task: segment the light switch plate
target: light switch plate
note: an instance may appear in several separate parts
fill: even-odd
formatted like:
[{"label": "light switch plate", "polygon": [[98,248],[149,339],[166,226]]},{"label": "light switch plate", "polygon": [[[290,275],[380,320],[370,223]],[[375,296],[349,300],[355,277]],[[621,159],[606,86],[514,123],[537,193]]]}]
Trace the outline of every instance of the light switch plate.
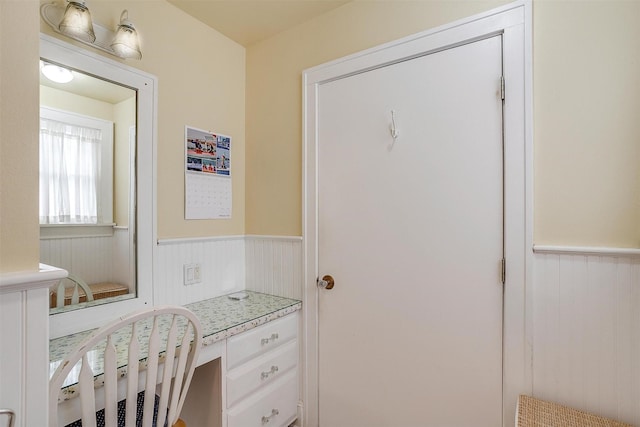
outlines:
[{"label": "light switch plate", "polygon": [[183,269],[183,285],[191,285],[201,283],[202,279],[201,274],[201,265],[198,263],[193,263],[189,264],[184,264]]}]

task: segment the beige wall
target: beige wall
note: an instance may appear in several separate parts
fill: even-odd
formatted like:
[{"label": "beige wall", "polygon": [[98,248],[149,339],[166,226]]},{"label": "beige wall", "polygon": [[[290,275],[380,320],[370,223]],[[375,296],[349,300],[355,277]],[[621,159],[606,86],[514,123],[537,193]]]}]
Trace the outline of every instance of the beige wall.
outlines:
[{"label": "beige wall", "polygon": [[[637,166],[640,159],[640,122],[637,118],[640,111],[640,27],[635,21],[640,14],[640,1],[613,1],[534,1],[535,199],[535,243],[546,244],[638,247],[640,243],[640,177]],[[297,235],[301,233],[301,74],[304,69],[342,56],[486,10],[507,2],[501,1],[355,1],[298,27],[249,48],[247,54],[247,233]]]},{"label": "beige wall", "polygon": [[[131,19],[137,26],[143,38],[144,58],[140,61],[128,61],[127,64],[157,76],[159,83],[158,114],[158,238],[243,234],[245,230],[244,134],[245,130],[245,49],[162,0],[122,2],[96,0],[90,5],[94,21],[114,29],[123,8],[127,7]],[[38,79],[39,31],[60,38],[44,23],[39,21],[39,2],[32,0],[2,0],[0,4],[0,175],[0,272],[37,269],[39,255],[37,147],[38,139]],[[233,176],[233,218],[229,220],[185,221],[183,208],[184,192],[184,125],[213,130],[233,136],[232,168]],[[34,168],[24,163],[34,158]],[[15,34],[20,34],[20,42],[16,43]]]},{"label": "beige wall", "polygon": [[[159,77],[158,158],[158,237],[252,234],[300,235],[301,227],[301,72],[309,67],[506,3],[502,0],[488,1],[357,1],[251,47],[246,50],[163,1],[143,2],[92,2],[94,20],[113,27],[122,8],[128,8],[143,37],[144,58],[139,62],[126,62]],[[534,1],[535,191],[535,241],[539,244],[551,244],[637,247],[640,243],[640,177],[638,170],[640,130],[637,118],[640,107],[640,28],[633,21],[640,13],[640,1],[612,1],[602,2]],[[37,158],[38,76],[38,3],[30,0],[0,1],[0,272],[35,269],[38,261],[37,169],[25,167],[24,159]],[[183,133],[185,124],[233,135],[234,219],[221,221],[184,221]],[[245,98],[246,102],[247,164],[246,221],[245,212]],[[21,32],[20,44],[14,43],[13,31]],[[53,34],[45,24],[39,25],[43,32]]]},{"label": "beige wall", "polygon": [[640,24],[640,1],[535,1],[534,7],[535,216],[535,241],[539,244],[633,247],[640,247]]},{"label": "beige wall", "polygon": [[33,1],[19,1],[1,0],[0,5],[0,273],[16,271],[37,270],[39,257],[38,190],[38,60],[39,45],[38,32],[38,3]]},{"label": "beige wall", "polygon": [[[158,238],[211,236],[244,234],[245,228],[244,136],[245,130],[245,49],[164,1],[93,1],[90,5],[93,21],[115,29],[121,11],[126,8],[142,39],[143,58],[139,61],[126,60],[126,64],[155,75],[158,79],[158,203]],[[184,125],[215,131],[232,136],[233,219],[228,220],[184,221]],[[42,22],[41,31],[59,38],[46,24]]]},{"label": "beige wall", "polygon": [[40,88],[40,105],[71,112],[108,121],[114,121],[114,105],[108,102],[100,101],[87,97],[75,94],[62,90],[41,85]]},{"label": "beige wall", "polygon": [[302,90],[301,76],[304,69],[365,49],[493,8],[508,2],[503,0],[487,1],[354,1],[304,24],[247,48],[247,234],[301,235],[302,175]]}]

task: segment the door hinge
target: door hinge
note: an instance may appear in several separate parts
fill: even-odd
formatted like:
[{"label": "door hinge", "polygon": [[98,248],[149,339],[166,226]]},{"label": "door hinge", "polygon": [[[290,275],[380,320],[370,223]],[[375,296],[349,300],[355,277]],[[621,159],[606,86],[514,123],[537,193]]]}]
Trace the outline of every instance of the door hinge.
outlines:
[{"label": "door hinge", "polygon": [[506,261],[504,257],[501,261],[501,283],[504,285],[506,281]]},{"label": "door hinge", "polygon": [[505,100],[505,80],[504,76],[501,76],[500,81],[501,100]]}]

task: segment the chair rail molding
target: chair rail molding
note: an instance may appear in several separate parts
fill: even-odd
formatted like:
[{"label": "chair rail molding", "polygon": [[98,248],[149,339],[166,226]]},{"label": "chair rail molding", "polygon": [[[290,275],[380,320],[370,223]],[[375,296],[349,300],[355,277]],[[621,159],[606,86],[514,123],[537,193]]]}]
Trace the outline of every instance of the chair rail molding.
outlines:
[{"label": "chair rail molding", "polygon": [[640,257],[640,249],[636,248],[599,247],[579,246],[566,246],[544,245],[534,245],[533,248],[534,253],[543,254],[584,255],[607,256],[637,257]]}]

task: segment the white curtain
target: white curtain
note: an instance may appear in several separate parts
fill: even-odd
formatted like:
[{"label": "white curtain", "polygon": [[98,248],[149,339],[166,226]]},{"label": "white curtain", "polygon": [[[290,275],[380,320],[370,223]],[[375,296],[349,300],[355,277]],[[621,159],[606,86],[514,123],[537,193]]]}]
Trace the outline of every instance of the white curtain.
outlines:
[{"label": "white curtain", "polygon": [[98,195],[100,179],[100,160],[102,132],[97,129],[82,127],[57,121],[40,118],[40,188],[39,215],[41,224],[95,224],[101,222]]}]

